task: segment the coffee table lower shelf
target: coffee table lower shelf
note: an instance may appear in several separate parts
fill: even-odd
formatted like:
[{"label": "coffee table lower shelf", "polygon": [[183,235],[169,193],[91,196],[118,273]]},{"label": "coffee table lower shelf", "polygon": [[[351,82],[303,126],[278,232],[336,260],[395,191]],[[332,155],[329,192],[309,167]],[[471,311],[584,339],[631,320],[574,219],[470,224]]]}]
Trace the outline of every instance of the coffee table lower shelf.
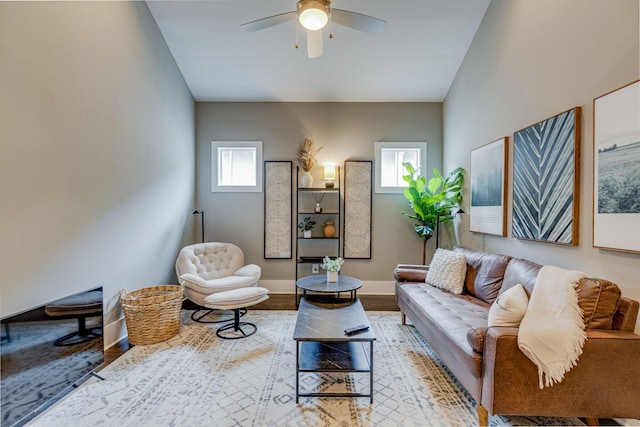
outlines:
[{"label": "coffee table lower shelf", "polygon": [[[335,342],[325,341],[306,341],[298,340],[296,347],[296,404],[300,397],[369,397],[372,404],[373,402],[373,341],[339,341]],[[338,373],[369,373],[369,393],[346,392],[342,393],[328,392],[317,392],[301,393],[299,387],[300,373]]]}]

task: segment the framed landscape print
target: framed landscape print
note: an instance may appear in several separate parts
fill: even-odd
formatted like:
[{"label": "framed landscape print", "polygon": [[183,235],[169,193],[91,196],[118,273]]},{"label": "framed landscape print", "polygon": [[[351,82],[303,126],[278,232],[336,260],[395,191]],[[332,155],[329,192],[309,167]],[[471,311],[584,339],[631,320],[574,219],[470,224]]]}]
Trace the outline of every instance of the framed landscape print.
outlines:
[{"label": "framed landscape print", "polygon": [[292,259],[292,161],[265,161],[264,174],[264,259],[279,258]]},{"label": "framed landscape print", "polygon": [[344,228],[343,257],[354,259],[371,259],[372,201],[372,161],[361,161],[349,160],[344,162],[345,175],[344,182]]},{"label": "framed landscape print", "polygon": [[576,107],[516,132],[514,138],[513,183],[513,220],[512,229],[513,237],[529,240],[568,245],[578,245],[579,152],[580,142],[580,125],[581,109]]},{"label": "framed landscape print", "polygon": [[507,227],[506,220],[506,209],[508,150],[508,137],[504,137],[481,147],[471,151],[471,197],[470,220],[470,231],[501,236],[506,236]]},{"label": "framed landscape print", "polygon": [[593,100],[594,149],[593,246],[605,249],[636,253],[640,253],[640,80],[620,88]]}]

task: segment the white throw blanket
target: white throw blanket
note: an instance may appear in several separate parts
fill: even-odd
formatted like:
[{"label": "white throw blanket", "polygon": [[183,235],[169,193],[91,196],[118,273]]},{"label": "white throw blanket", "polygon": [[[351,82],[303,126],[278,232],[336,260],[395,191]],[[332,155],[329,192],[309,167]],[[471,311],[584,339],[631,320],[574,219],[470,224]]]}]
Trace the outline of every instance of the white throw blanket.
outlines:
[{"label": "white throw blanket", "polygon": [[530,298],[527,310],[520,325],[518,336],[518,345],[522,352],[537,365],[539,376],[539,385],[541,389],[545,386],[551,386],[564,378],[564,374],[577,364],[586,337],[582,313],[578,303],[577,287],[581,278],[587,276],[583,273],[578,271],[572,271],[549,265],[542,267],[538,274],[534,289]]}]

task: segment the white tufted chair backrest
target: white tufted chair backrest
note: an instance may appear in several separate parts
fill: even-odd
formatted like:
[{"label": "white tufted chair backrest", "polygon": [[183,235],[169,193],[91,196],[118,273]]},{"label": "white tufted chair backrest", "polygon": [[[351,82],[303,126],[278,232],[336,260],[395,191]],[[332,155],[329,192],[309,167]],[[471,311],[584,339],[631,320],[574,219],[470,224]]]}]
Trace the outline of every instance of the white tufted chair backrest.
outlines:
[{"label": "white tufted chair backrest", "polygon": [[205,280],[218,279],[232,275],[239,269],[244,266],[244,256],[242,250],[235,245],[228,243],[211,242],[191,245],[184,247],[180,252],[176,264],[178,275],[187,274],[195,274]]}]

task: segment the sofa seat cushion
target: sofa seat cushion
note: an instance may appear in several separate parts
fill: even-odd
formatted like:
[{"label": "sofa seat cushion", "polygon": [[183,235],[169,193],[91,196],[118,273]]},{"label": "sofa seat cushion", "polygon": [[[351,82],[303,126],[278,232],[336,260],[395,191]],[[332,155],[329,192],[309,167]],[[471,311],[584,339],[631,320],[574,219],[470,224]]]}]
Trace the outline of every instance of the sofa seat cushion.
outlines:
[{"label": "sofa seat cushion", "polygon": [[461,247],[455,247],[454,251],[465,255],[467,264],[467,272],[464,286],[466,292],[490,304],[496,299],[503,283],[503,277],[508,264],[511,258],[508,256],[477,251]]},{"label": "sofa seat cushion", "polygon": [[[412,284],[398,284],[396,292],[406,293],[407,299],[411,301],[413,309],[419,312],[422,321],[426,322],[430,325],[429,332],[444,348],[451,347],[450,354],[454,354],[458,361],[464,365],[466,370],[477,378],[481,378],[482,372],[482,358],[476,354],[467,339],[467,332],[472,329],[486,327],[489,304],[469,295],[456,295],[444,290],[425,284],[418,285]],[[433,348],[439,345],[427,338]],[[434,348],[442,357],[437,348]]]}]

